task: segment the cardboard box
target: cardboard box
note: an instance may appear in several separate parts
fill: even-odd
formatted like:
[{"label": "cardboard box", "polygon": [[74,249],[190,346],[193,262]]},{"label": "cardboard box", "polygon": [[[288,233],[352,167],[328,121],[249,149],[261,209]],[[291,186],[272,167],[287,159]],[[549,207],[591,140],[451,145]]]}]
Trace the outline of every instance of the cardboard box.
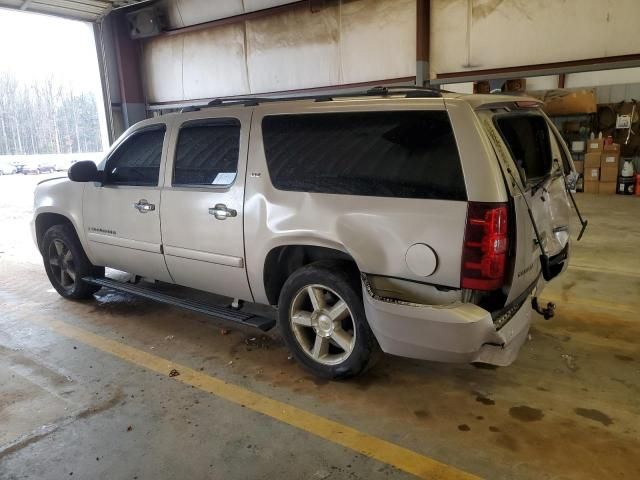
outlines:
[{"label": "cardboard box", "polygon": [[603,146],[603,151],[606,152],[620,152],[620,144],[614,143],[611,144]]},{"label": "cardboard box", "polygon": [[577,173],[582,174],[584,173],[585,163],[585,162],[581,160],[579,161],[574,161],[574,166]]},{"label": "cardboard box", "polygon": [[589,167],[585,167],[585,171],[584,176],[585,183],[588,182],[595,182],[599,181],[600,168]]},{"label": "cardboard box", "polygon": [[601,194],[616,194],[617,184],[618,186],[617,181],[609,182],[601,182],[603,181],[599,182],[599,189],[598,193]]},{"label": "cardboard box", "polygon": [[587,152],[589,153],[594,152],[598,152],[598,153],[602,152],[604,144],[604,139],[600,139],[596,138],[597,139],[591,139],[587,140]]},{"label": "cardboard box", "polygon": [[575,90],[561,89],[557,89],[533,92],[528,92],[528,94],[545,102],[543,109],[547,115],[563,115],[597,113],[596,91],[593,89],[579,89]]},{"label": "cardboard box", "polygon": [[571,151],[574,153],[583,153],[585,150],[586,146],[586,142],[581,140],[582,141],[572,141],[571,144]]},{"label": "cardboard box", "polygon": [[584,159],[584,164],[585,168],[599,168],[601,164],[601,153],[599,152],[593,152],[585,154]]},{"label": "cardboard box", "polygon": [[522,92],[526,91],[526,79],[522,78],[517,79],[510,79],[505,82],[503,91],[508,92]]},{"label": "cardboard box", "polygon": [[614,166],[603,166],[600,170],[600,182],[617,182],[618,174],[619,173],[617,164]]},{"label": "cardboard box", "polygon": [[600,182],[594,181],[585,181],[584,184],[583,189],[584,193],[597,193],[599,192],[599,188]]},{"label": "cardboard box", "polygon": [[601,155],[601,168],[610,167],[614,167],[618,168],[619,163],[620,153],[618,152],[603,152]]}]

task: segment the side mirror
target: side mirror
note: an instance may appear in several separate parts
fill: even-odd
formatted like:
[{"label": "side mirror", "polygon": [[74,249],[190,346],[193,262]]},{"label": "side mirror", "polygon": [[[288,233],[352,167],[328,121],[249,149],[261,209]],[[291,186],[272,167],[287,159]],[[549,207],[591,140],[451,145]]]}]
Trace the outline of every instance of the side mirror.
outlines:
[{"label": "side mirror", "polygon": [[101,181],[101,172],[98,171],[96,164],[92,161],[78,161],[71,166],[68,170],[68,177],[71,181],[78,182],[96,182]]}]

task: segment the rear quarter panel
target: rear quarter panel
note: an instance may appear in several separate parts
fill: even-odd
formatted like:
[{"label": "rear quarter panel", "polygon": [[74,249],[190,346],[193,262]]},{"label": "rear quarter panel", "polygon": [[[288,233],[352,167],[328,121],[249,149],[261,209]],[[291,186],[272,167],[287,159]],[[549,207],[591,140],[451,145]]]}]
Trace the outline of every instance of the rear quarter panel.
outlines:
[{"label": "rear quarter panel", "polygon": [[[253,114],[245,196],[245,236],[247,271],[256,302],[267,303],[263,280],[264,261],[271,249],[282,245],[297,244],[322,246],[346,252],[354,258],[360,270],[367,273],[396,277],[455,288],[459,287],[461,254],[467,206],[466,201],[452,201],[377,197],[283,191],[275,189],[270,180],[262,139],[262,118],[272,114],[311,113],[392,109],[397,110],[444,109],[443,99],[416,100],[404,99],[396,101],[353,101],[299,104],[295,106],[268,104],[256,108]],[[434,250],[438,258],[437,270],[428,277],[417,276],[409,270],[405,261],[406,250],[415,243],[425,243]]]}]

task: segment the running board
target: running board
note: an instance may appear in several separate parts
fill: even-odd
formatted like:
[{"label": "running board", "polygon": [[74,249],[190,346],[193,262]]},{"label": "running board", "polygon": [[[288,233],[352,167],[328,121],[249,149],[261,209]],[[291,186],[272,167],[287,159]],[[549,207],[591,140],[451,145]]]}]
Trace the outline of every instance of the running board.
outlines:
[{"label": "running board", "polygon": [[211,316],[228,321],[257,328],[263,331],[267,331],[275,326],[275,320],[226,307],[215,305],[211,305],[195,301],[182,299],[156,291],[152,289],[118,281],[107,278],[83,277],[83,281],[91,284],[134,295],[155,301]]}]

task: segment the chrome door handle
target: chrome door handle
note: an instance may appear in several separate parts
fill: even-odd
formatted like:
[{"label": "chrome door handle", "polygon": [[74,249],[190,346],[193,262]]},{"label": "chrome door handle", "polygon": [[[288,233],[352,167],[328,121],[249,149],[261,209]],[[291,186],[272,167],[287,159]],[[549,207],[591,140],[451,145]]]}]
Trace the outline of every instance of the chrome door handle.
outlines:
[{"label": "chrome door handle", "polygon": [[138,201],[139,202],[133,204],[134,208],[135,208],[141,213],[147,213],[155,210],[155,205],[150,203],[145,199],[142,199]]},{"label": "chrome door handle", "polygon": [[238,212],[234,209],[229,208],[224,204],[216,204],[213,208],[209,208],[209,214],[214,215],[216,219],[220,220],[224,220],[230,217],[236,217]]}]

